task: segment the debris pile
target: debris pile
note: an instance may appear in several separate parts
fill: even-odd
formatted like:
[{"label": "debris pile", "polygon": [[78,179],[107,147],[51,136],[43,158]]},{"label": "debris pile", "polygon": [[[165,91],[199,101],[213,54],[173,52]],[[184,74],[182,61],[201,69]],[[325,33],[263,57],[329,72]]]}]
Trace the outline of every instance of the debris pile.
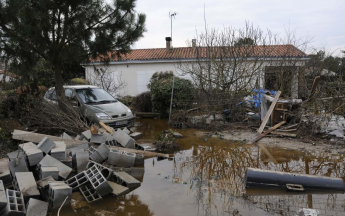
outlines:
[{"label": "debris pile", "polygon": [[[119,196],[126,194],[140,186],[144,173],[144,156],[165,156],[163,154],[146,151],[141,151],[149,149],[137,144],[133,138],[141,137],[140,133],[133,134],[126,128],[115,131],[111,128],[102,126],[103,128],[92,128],[73,138],[65,133],[58,137],[16,130],[13,133],[13,139],[27,141],[18,146],[18,150],[7,154],[7,158],[0,159],[0,211],[5,215],[46,215],[48,211],[62,206],[71,202],[72,193],[81,193],[86,201],[90,203],[101,199],[108,195]],[[151,148],[149,150],[156,150]]]}]

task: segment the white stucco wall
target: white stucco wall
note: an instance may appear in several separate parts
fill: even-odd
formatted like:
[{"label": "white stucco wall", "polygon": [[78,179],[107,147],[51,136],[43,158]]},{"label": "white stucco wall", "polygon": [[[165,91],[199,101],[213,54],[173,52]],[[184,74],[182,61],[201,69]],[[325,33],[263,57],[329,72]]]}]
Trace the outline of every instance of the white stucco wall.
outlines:
[{"label": "white stucco wall", "polygon": [[[11,78],[12,77],[6,76],[5,81],[5,82],[9,82]],[[0,81],[4,80],[3,79],[3,74],[0,74]]]}]

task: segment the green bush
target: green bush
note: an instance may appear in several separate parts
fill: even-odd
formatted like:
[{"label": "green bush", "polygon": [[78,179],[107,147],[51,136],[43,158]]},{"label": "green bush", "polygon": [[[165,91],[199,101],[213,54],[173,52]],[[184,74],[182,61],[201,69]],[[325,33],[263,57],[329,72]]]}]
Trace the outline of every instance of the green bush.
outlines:
[{"label": "green bush", "polygon": [[[174,76],[172,71],[168,71],[166,72],[156,72],[152,77],[148,86],[151,92],[153,110],[162,114],[162,117],[168,117],[169,110],[170,106],[172,87],[173,78]],[[174,90],[174,95],[178,95],[180,99],[187,99],[193,91],[193,86],[191,81],[186,79],[175,77]]]},{"label": "green bush", "polygon": [[88,80],[80,78],[74,78],[70,80],[69,84],[74,85],[88,85],[90,84]]},{"label": "green bush", "polygon": [[133,106],[132,105],[133,99],[134,97],[130,95],[126,95],[126,96],[121,97],[119,100],[125,105],[129,107]]},{"label": "green bush", "polygon": [[152,92],[148,91],[140,94],[133,98],[133,103],[132,105],[135,111],[140,112],[152,112],[152,106],[151,93]]}]

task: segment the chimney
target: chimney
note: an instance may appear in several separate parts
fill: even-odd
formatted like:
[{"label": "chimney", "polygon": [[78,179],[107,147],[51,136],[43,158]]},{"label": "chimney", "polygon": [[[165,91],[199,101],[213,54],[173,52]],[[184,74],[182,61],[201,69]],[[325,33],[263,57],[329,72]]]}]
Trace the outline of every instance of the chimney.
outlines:
[{"label": "chimney", "polygon": [[196,46],[196,39],[192,39],[192,47],[195,48]]},{"label": "chimney", "polygon": [[167,37],[165,38],[166,42],[166,52],[171,52],[172,48],[172,38],[171,37]]}]

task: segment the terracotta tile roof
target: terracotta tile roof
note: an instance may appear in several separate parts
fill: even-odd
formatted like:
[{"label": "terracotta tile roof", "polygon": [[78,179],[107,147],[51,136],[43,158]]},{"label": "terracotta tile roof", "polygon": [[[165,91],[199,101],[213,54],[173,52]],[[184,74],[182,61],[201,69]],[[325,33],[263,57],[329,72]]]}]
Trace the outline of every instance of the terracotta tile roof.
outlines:
[{"label": "terracotta tile roof", "polygon": [[[182,60],[195,59],[197,55],[201,58],[206,58],[212,52],[212,56],[223,57],[246,56],[246,58],[251,57],[255,58],[256,57],[274,58],[285,57],[292,57],[303,58],[308,56],[303,52],[292,45],[271,45],[269,46],[250,46],[237,48],[235,47],[225,47],[213,48],[211,52],[205,47],[199,47],[195,48],[187,47],[183,47],[173,48],[171,52],[167,52],[165,48],[139,49],[135,49],[131,51],[125,55],[121,55],[121,59],[116,56],[116,52],[110,53],[108,57],[110,61],[114,62],[127,61],[137,61],[160,60]],[[90,61],[97,62],[101,60],[98,58]]]}]

